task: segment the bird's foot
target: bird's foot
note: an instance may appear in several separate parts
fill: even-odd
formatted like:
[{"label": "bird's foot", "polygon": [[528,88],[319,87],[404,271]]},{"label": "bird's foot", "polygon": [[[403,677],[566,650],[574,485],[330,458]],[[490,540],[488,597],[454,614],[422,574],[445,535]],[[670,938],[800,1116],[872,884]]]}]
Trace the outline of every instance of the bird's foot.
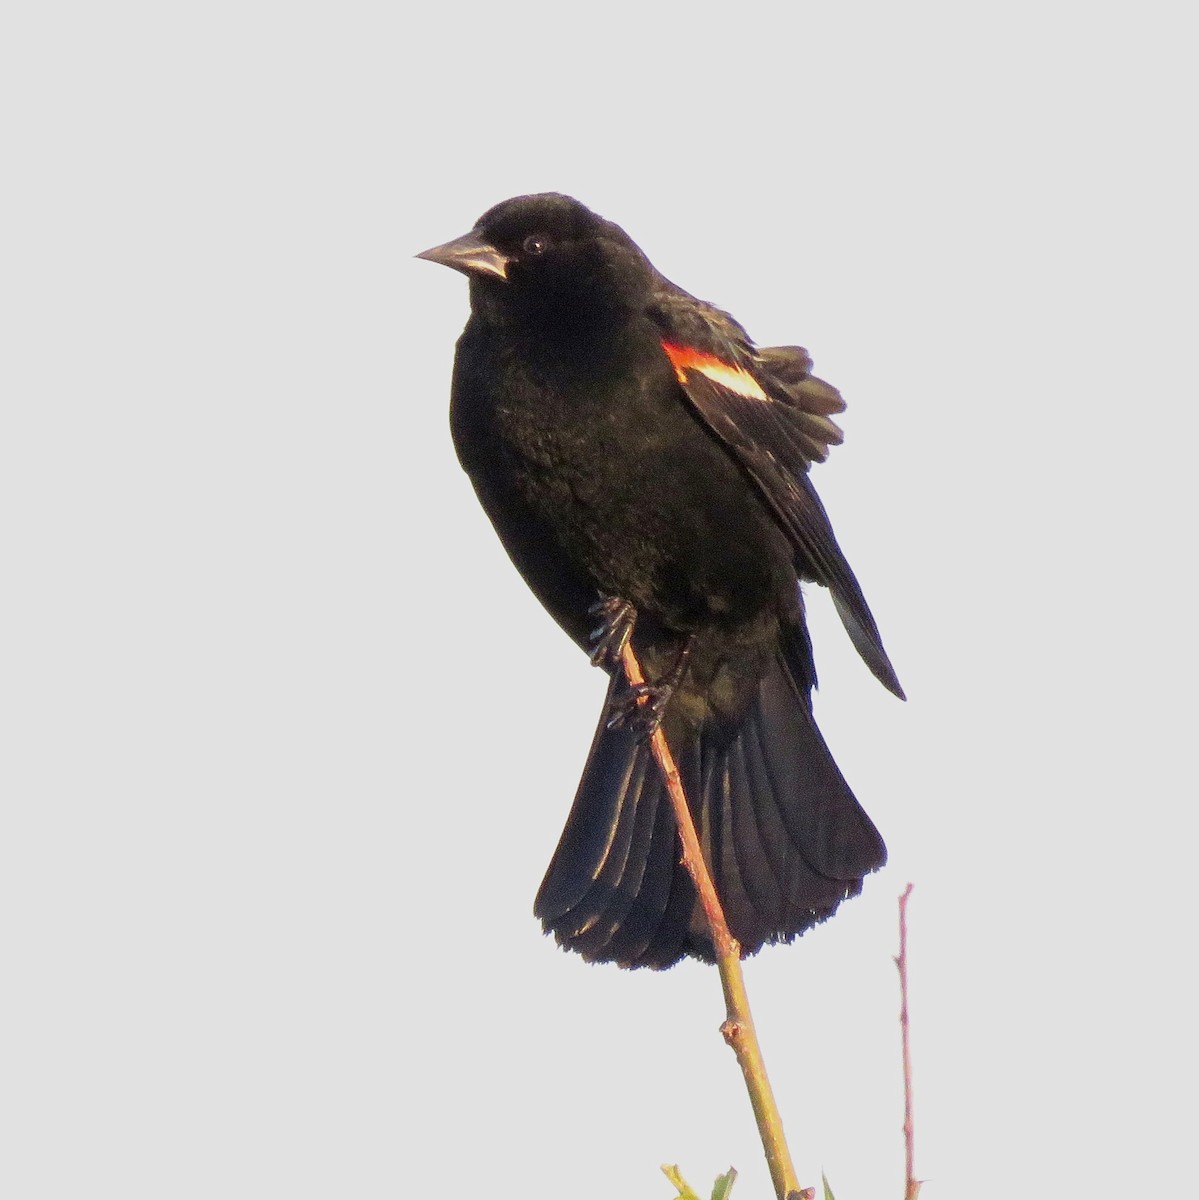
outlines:
[{"label": "bird's foot", "polygon": [[661,679],[653,683],[643,682],[615,691],[609,703],[607,729],[626,728],[642,739],[648,739],[657,731],[661,724],[670,700],[684,676],[695,640],[693,634],[684,642],[672,667]]},{"label": "bird's foot", "polygon": [[640,740],[649,739],[660,726],[675,685],[668,681],[657,684],[643,683],[629,686],[614,693],[608,707],[609,716],[606,725],[608,729],[626,729]]},{"label": "bird's foot", "polygon": [[636,608],[629,602],[613,595],[603,598],[588,609],[589,613],[600,618],[601,623],[590,635],[589,639],[592,646],[591,661],[593,665],[614,669],[619,665],[622,654],[632,634],[637,617]]}]

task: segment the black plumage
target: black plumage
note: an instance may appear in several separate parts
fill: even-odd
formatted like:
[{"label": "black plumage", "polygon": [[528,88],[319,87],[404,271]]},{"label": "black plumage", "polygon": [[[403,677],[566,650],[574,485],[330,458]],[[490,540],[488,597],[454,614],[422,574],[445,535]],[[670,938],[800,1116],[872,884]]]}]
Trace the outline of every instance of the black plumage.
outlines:
[{"label": "black plumage", "polygon": [[630,702],[614,648],[628,629],[650,685],[651,711],[674,751],[730,927],[747,952],[794,936],[827,916],[886,860],[884,844],[835,765],[812,716],[811,695],[816,680],[799,579],[827,586],[856,649],[885,687],[903,696],[875,623],[807,473],[842,437],[831,417],[845,407],[836,389],[811,375],[811,359],[800,347],[757,348],[732,317],[677,288],[657,272],[627,234],[569,197],[549,194],[514,198],[488,211],[470,233],[421,256],[462,270],[470,278],[471,316],[458,344],[451,401],[451,429],[459,457],[514,564],[559,625],[612,674],[608,698],[563,835],[537,897],[534,911],[559,942],[593,960],[664,968],[687,954],[710,959],[713,948],[678,851],[675,821],[648,745],[644,710]]}]

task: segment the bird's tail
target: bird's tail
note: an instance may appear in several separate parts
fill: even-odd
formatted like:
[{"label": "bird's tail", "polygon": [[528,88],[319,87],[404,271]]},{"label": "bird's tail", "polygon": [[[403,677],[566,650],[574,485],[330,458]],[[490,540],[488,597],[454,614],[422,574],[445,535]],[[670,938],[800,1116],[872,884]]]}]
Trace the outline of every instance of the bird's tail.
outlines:
[{"label": "bird's tail", "polygon": [[[846,784],[814,721],[802,656],[781,648],[743,720],[733,732],[707,729],[669,737],[697,828],[730,928],[748,954],[768,943],[789,940],[832,914],[842,899],[860,893],[863,877],[886,862],[884,842]],[[712,960],[714,950],[689,876],[681,862],[675,818],[648,743],[624,728],[608,729],[606,704],[568,820],[535,902],[535,913],[560,944],[593,961],[613,961],[623,966],[665,968],[687,955]],[[608,693],[625,685],[618,672]]]}]

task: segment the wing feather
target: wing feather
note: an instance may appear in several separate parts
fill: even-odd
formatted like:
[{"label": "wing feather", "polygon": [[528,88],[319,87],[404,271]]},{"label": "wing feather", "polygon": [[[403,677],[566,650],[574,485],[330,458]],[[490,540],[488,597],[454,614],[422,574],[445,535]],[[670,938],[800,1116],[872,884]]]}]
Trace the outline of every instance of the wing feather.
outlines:
[{"label": "wing feather", "polygon": [[826,512],[807,474],[812,462],[826,459],[830,446],[841,443],[842,432],[829,417],[846,406],[835,388],[810,374],[811,359],[801,347],[754,348],[744,330],[722,311],[671,295],[671,303],[659,304],[650,312],[663,332],[663,348],[692,407],[717,437],[724,442],[769,503],[795,549],[800,575],[828,587],[850,639],[873,674],[891,691],[902,699],[903,693],[861,589],[838,544]]}]

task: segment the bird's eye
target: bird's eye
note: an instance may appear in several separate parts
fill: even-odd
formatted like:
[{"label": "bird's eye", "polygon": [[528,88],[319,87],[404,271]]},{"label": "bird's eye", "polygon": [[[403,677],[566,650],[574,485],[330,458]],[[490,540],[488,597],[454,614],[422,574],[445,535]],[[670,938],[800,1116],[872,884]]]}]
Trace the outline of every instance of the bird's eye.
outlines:
[{"label": "bird's eye", "polygon": [[548,239],[542,235],[534,234],[527,237],[523,243],[523,248],[524,252],[532,256],[537,256],[541,255],[548,249],[549,243]]}]

